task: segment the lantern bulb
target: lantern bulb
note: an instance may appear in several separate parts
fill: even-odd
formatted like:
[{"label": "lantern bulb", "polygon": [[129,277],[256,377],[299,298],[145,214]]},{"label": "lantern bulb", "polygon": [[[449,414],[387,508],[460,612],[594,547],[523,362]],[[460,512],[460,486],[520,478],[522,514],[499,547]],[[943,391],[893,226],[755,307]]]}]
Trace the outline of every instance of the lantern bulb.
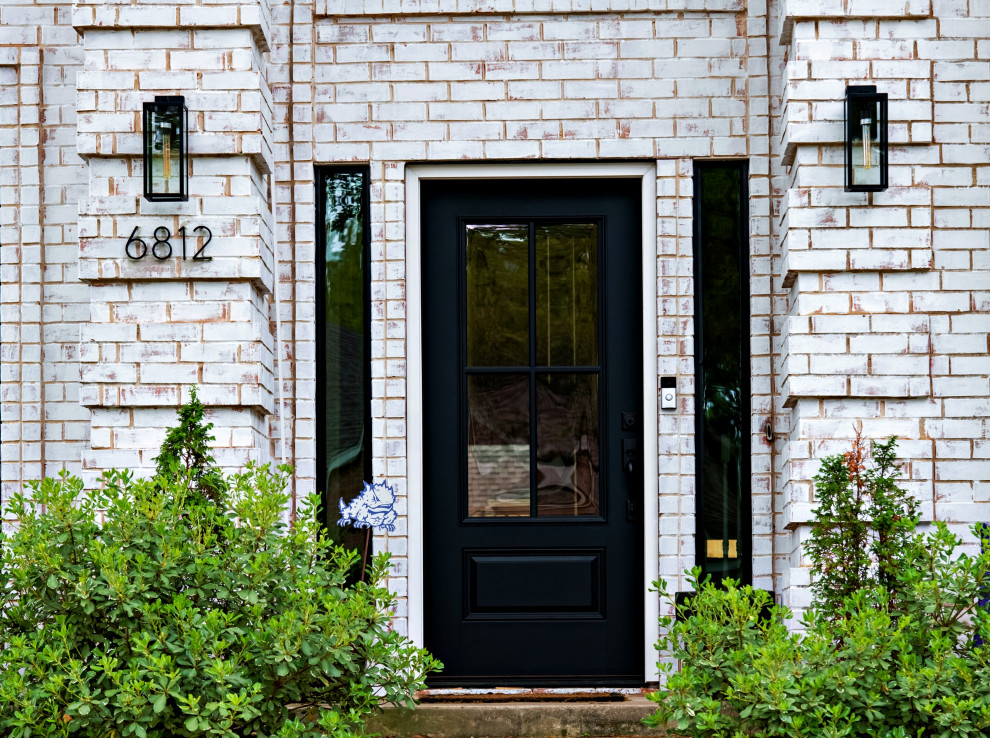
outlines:
[{"label": "lantern bulb", "polygon": [[169,193],[169,183],[171,176],[171,154],[170,139],[167,135],[164,140],[163,163],[163,174],[165,191]]},{"label": "lantern bulb", "polygon": [[863,146],[863,168],[869,170],[871,167],[871,160],[870,143],[872,120],[871,118],[861,118]]}]

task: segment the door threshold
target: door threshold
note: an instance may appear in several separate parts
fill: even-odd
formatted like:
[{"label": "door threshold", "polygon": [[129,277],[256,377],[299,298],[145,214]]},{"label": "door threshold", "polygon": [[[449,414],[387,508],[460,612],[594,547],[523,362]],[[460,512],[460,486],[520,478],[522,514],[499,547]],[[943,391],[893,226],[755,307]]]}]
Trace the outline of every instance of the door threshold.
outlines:
[{"label": "door threshold", "polygon": [[443,703],[516,703],[545,702],[620,702],[655,691],[658,687],[657,682],[644,685],[628,687],[604,686],[542,687],[512,686],[486,687],[434,687],[417,691],[414,696],[419,702],[436,704]]},{"label": "door threshold", "polygon": [[577,702],[606,703],[623,702],[628,699],[629,694],[613,690],[523,690],[501,689],[494,691],[466,690],[427,690],[427,693],[417,695],[417,699],[423,704],[490,704],[513,703],[570,703]]}]

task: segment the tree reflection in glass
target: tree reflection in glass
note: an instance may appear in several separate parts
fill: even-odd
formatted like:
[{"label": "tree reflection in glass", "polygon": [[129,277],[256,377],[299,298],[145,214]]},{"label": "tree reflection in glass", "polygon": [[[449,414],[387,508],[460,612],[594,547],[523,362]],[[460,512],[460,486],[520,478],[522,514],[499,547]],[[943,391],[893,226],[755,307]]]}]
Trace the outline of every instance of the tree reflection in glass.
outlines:
[{"label": "tree reflection in glass", "polygon": [[[348,501],[359,493],[367,476],[370,448],[367,424],[370,401],[364,374],[368,363],[366,325],[367,280],[365,258],[365,222],[366,173],[358,171],[330,171],[324,177],[324,252],[323,257],[324,349],[322,378],[324,403],[322,423],[324,439],[323,455],[324,465],[317,485],[325,492],[324,505],[328,515],[336,516],[340,499]],[[365,541],[365,533],[350,527],[339,527],[333,519],[328,521],[327,533],[339,543],[360,550]]]},{"label": "tree reflection in glass", "polygon": [[465,298],[467,398],[468,517],[569,516],[600,515],[599,388],[598,225],[594,223],[550,223],[526,222],[517,224],[471,224],[465,226]]},{"label": "tree reflection in glass", "polygon": [[598,286],[597,247],[598,229],[596,224],[554,224],[539,226],[535,229],[536,295],[536,364],[544,366],[577,366],[598,364]]},{"label": "tree reflection in glass", "polygon": [[599,515],[599,390],[597,373],[544,373],[537,375],[537,513],[540,517]]},{"label": "tree reflection in glass", "polygon": [[529,250],[527,225],[468,225],[466,239],[467,317],[467,366],[494,366],[527,365],[529,361]]}]

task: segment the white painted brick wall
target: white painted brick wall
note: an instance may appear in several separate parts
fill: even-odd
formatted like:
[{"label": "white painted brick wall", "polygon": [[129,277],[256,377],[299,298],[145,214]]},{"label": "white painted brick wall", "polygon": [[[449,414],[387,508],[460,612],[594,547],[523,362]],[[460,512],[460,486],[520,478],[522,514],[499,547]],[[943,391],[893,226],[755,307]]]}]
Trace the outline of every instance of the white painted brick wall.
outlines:
[{"label": "white painted brick wall", "polygon": [[[777,591],[798,610],[807,603],[808,571],[799,551],[814,504],[813,477],[822,454],[845,450],[857,421],[871,438],[900,434],[909,488],[922,500],[924,515],[955,524],[990,519],[988,457],[990,210],[990,12],[971,0],[780,0],[769,5],[739,0],[388,0],[201,3],[191,0],[156,6],[86,2],[43,7],[13,1],[0,8],[0,257],[2,338],[0,471],[5,496],[24,480],[66,467],[86,470],[88,483],[110,464],[148,468],[168,418],[198,383],[217,426],[217,457],[230,466],[270,457],[277,434],[275,356],[287,359],[286,410],[296,495],[315,490],[315,164],[362,162],[371,170],[373,473],[396,481],[404,517],[407,491],[405,163],[426,161],[643,159],[657,162],[658,363],[660,374],[679,375],[681,406],[659,418],[660,572],[678,590],[694,557],[694,468],[692,159],[746,157],[750,164],[754,583]],[[156,94],[184,93],[192,125],[190,202],[151,205],[141,198],[139,105]],[[846,84],[874,83],[891,97],[890,189],[870,195],[842,192],[842,99]],[[210,225],[213,262],[132,262],[122,257],[123,242],[136,225],[144,235],[158,225]],[[406,522],[402,516],[395,532],[376,541],[395,556],[393,588],[400,596],[399,629],[408,611]],[[282,287],[283,334],[275,345],[272,290],[275,277]],[[273,171],[278,208],[273,222],[269,171]],[[768,419],[778,435],[771,445],[762,436]],[[274,221],[281,249],[277,265],[272,254]]]},{"label": "white painted brick wall", "polygon": [[[789,286],[788,313],[774,342],[780,354],[783,399],[790,407],[790,437],[776,466],[784,527],[795,532],[776,549],[785,556],[784,601],[799,608],[807,604],[800,544],[814,505],[813,477],[821,454],[843,450],[859,420],[867,437],[900,435],[899,453],[908,460],[906,486],[920,499],[924,518],[946,520],[962,531],[968,523],[990,519],[990,496],[985,471],[974,461],[989,429],[980,408],[987,391],[985,306],[974,291],[987,282],[987,238],[979,225],[989,192],[980,180],[986,159],[979,144],[986,138],[988,115],[980,115],[981,83],[988,73],[979,48],[990,26],[979,4],[936,2],[873,4],[878,12],[849,20],[860,12],[842,4],[789,0],[781,5],[782,36],[777,58],[788,52],[785,76],[776,82],[783,112],[777,123],[785,165],[775,178],[783,197],[778,209],[783,284]],[[841,191],[841,111],[818,86],[831,80],[837,85],[873,83],[890,95],[891,130],[890,189],[861,196]],[[841,338],[831,349],[816,353],[810,337]],[[969,465],[964,479],[954,459]],[[900,17],[877,21],[886,12]]]}]

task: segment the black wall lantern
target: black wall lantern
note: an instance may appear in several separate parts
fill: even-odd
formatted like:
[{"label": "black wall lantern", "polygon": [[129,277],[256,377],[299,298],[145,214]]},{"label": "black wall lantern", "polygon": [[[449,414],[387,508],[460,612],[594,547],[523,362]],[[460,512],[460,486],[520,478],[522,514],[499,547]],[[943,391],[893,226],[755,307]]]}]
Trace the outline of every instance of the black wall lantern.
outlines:
[{"label": "black wall lantern", "polygon": [[851,192],[872,192],[885,190],[889,184],[887,175],[888,131],[887,93],[877,93],[876,86],[847,86],[845,102],[845,190]]},{"label": "black wall lantern", "polygon": [[188,201],[187,182],[187,113],[183,96],[156,96],[153,102],[145,102],[143,108],[144,197],[150,201]]}]

